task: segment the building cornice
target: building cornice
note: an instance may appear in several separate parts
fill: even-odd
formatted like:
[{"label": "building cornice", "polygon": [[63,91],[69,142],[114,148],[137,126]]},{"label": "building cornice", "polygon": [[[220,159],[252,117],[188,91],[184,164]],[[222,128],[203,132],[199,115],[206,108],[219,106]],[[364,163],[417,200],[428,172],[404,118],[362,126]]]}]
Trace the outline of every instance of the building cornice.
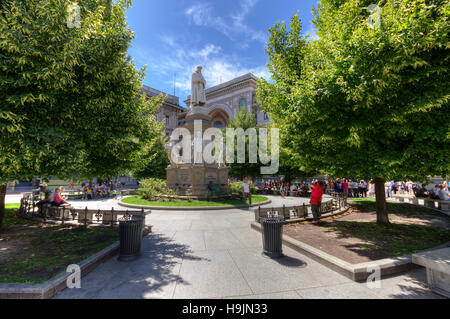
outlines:
[{"label": "building cornice", "polygon": [[[207,98],[207,100],[223,94],[226,93],[230,93],[238,89],[241,89],[249,86],[255,89],[257,88],[257,82],[258,78],[251,73],[249,73],[244,75],[227,82],[220,84],[205,90],[205,94]],[[185,102],[187,106],[190,101],[190,97],[189,95]]]}]

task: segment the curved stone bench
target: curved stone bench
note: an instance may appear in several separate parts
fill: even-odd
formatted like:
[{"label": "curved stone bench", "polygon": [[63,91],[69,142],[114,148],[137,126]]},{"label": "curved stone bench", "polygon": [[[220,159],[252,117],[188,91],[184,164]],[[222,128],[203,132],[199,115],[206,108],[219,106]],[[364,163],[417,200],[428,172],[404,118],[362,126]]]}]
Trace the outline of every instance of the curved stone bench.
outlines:
[{"label": "curved stone bench", "polygon": [[[446,201],[434,199],[426,198],[421,198],[406,196],[397,195],[393,195],[391,198],[400,202],[409,203],[414,205],[418,205],[423,206],[429,208],[437,209],[446,212],[450,212],[450,201]],[[423,204],[420,204],[422,200]]]}]

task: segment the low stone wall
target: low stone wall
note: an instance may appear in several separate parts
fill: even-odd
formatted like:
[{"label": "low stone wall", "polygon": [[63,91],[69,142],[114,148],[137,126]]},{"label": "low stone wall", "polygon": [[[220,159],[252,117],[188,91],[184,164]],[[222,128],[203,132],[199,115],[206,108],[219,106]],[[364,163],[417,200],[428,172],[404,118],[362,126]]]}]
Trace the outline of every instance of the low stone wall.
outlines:
[{"label": "low stone wall", "polygon": [[427,198],[419,198],[410,196],[400,195],[393,195],[391,198],[399,202],[408,203],[415,205],[422,206],[429,208],[438,210],[450,215],[450,201],[446,201]]},{"label": "low stone wall", "polygon": [[[389,258],[356,264],[352,264],[329,254],[321,250],[299,241],[286,235],[282,235],[283,244],[301,253],[327,267],[334,271],[339,273],[354,281],[363,281],[373,274],[375,270],[379,270],[382,277],[401,272],[405,272],[419,267],[412,262],[412,254],[399,257]],[[251,228],[257,231],[261,232],[262,228],[261,224],[256,222],[251,222]],[[442,248],[450,247],[450,242],[445,244],[425,251],[427,252]]]}]

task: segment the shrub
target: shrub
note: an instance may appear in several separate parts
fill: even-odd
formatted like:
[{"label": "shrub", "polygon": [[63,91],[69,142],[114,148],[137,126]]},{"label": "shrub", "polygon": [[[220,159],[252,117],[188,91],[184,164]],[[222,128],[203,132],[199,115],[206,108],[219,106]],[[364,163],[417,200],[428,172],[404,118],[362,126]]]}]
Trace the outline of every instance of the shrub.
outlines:
[{"label": "shrub", "polygon": [[177,195],[175,191],[167,187],[166,181],[161,179],[153,178],[149,178],[140,181],[140,187],[137,193],[143,198],[147,200],[152,200],[159,199],[157,198],[162,195],[173,196]]},{"label": "shrub", "polygon": [[[234,195],[242,195],[242,183],[244,182],[234,182],[230,184],[231,193]],[[256,189],[253,183],[254,182],[249,181],[250,192],[254,194],[256,191]]]}]

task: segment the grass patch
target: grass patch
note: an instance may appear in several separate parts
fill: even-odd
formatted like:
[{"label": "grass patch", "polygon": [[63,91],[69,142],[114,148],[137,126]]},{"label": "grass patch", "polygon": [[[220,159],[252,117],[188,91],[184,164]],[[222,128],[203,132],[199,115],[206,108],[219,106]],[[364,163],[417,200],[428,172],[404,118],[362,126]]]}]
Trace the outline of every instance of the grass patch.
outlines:
[{"label": "grass patch", "polygon": [[418,252],[443,244],[449,241],[450,237],[450,230],[422,225],[406,224],[393,224],[385,226],[378,225],[376,222],[365,222],[339,221],[335,226],[329,227],[328,231],[339,232],[341,236],[358,238],[373,244],[360,247],[360,249],[371,250],[386,250],[391,257],[395,257]]},{"label": "grass patch", "polygon": [[5,211],[5,215],[3,221],[3,227],[6,228],[15,225],[29,225],[36,224],[36,222],[20,218],[16,216],[16,212],[19,207],[20,209],[20,204],[6,204],[5,206],[6,210]]},{"label": "grass patch", "polygon": [[[237,206],[244,205],[248,204],[248,200],[245,201],[241,199],[226,200],[210,201],[172,201],[168,202],[156,201],[150,201],[146,200],[139,196],[134,196],[123,199],[122,202],[124,203],[136,205],[147,206],[175,207],[208,207],[231,206]],[[252,195],[252,204],[260,203],[268,200],[268,198],[263,196],[257,195]]]},{"label": "grass patch", "polygon": [[49,225],[18,218],[15,213],[20,204],[7,204],[4,226],[0,235],[0,283],[31,283],[36,284],[45,282],[66,269],[68,265],[78,263],[119,240],[119,228],[97,227],[87,228],[65,225]]},{"label": "grass patch", "polygon": [[5,204],[5,207],[8,209],[16,209],[20,208],[20,204],[18,203],[14,203],[16,204]]},{"label": "grass patch", "polygon": [[7,238],[6,245],[10,241],[13,246],[8,249],[20,248],[20,252],[10,252],[6,251],[6,256],[0,255],[0,283],[43,283],[64,270],[69,264],[76,264],[116,242],[119,238],[118,228],[95,227],[97,228],[84,228],[72,226],[56,226],[43,228],[28,234],[20,233],[22,234]]}]

